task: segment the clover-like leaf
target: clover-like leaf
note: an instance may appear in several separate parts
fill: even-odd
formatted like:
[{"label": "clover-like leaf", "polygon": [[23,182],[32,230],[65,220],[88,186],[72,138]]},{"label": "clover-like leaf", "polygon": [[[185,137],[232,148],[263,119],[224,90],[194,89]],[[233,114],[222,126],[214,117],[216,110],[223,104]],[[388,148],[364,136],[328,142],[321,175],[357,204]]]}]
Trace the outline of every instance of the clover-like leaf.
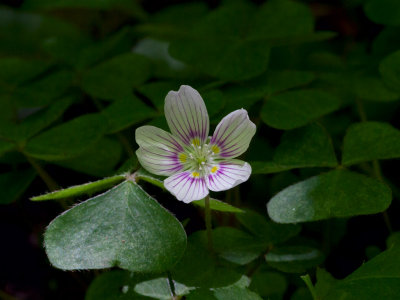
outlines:
[{"label": "clover-like leaf", "polygon": [[293,273],[301,273],[319,264],[323,261],[324,257],[321,251],[315,248],[308,247],[304,246],[287,246],[283,247],[274,248],[265,255],[266,262],[272,267],[284,272]]},{"label": "clover-like leaf", "polygon": [[337,160],[330,137],[324,128],[316,124],[312,124],[307,126],[285,132],[282,137],[281,142],[276,149],[272,161],[263,163],[264,162],[253,162],[252,165],[254,174],[265,174],[277,172],[295,168],[314,167],[335,167],[337,164]]},{"label": "clover-like leaf", "polygon": [[391,88],[399,92],[400,90],[399,86],[400,82],[400,51],[396,51],[384,58],[381,62],[379,66],[379,70],[385,83]]},{"label": "clover-like leaf", "polygon": [[82,88],[93,97],[109,100],[120,100],[131,96],[133,87],[141,84],[149,78],[150,74],[150,64],[146,57],[133,53],[130,53],[117,56],[96,66],[85,73],[82,79]]},{"label": "clover-like leaf", "polygon": [[51,222],[45,233],[45,248],[50,261],[55,267],[66,270],[97,269],[118,266],[124,269],[137,272],[160,272],[170,269],[181,258],[186,246],[186,235],[181,224],[167,211],[162,207],[139,186],[133,182],[126,181],[103,194],[90,199],[70,209]]},{"label": "clover-like leaf", "polygon": [[378,122],[363,122],[361,123],[353,124],[348,130],[344,139],[342,163],[345,165],[352,165],[361,162],[382,159],[400,158],[400,131],[389,124]]},{"label": "clover-like leaf", "polygon": [[396,0],[367,0],[364,6],[364,10],[369,19],[376,23],[380,24],[387,25],[395,26],[400,25],[400,3]]},{"label": "clover-like leaf", "polygon": [[400,244],[397,243],[392,245],[389,249],[383,252],[364,264],[351,274],[344,279],[340,280],[334,280],[327,275],[318,277],[317,286],[318,296],[328,300],[339,299],[347,299],[351,300],[364,299],[396,299],[400,293],[400,280],[399,276],[400,262]]},{"label": "clover-like leaf", "polygon": [[299,90],[295,91],[291,91],[272,96],[267,100],[262,109],[261,114],[262,120],[268,125],[275,128],[288,130],[303,126],[319,118],[324,115],[332,112],[336,110],[340,107],[341,103],[340,99],[329,93],[318,90]]},{"label": "clover-like leaf", "polygon": [[321,220],[336,217],[348,217],[352,216],[377,213],[385,210],[391,202],[391,191],[386,185],[379,181],[357,173],[339,169],[313,177],[290,186],[280,192],[271,199],[267,205],[269,216],[275,221],[281,223],[294,223]]},{"label": "clover-like leaf", "polygon": [[28,155],[40,159],[53,161],[56,160],[61,160],[75,157],[81,154],[99,141],[104,134],[106,127],[104,120],[99,114],[89,114],[74,119],[61,125],[54,127],[30,140],[27,144],[24,150]]}]

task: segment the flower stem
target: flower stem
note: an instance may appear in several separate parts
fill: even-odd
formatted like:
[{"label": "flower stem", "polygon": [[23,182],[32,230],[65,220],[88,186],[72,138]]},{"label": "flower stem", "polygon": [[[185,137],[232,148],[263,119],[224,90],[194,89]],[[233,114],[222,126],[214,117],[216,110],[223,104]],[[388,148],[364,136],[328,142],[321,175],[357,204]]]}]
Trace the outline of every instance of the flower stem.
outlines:
[{"label": "flower stem", "polygon": [[312,296],[313,300],[318,300],[318,298],[315,289],[314,285],[313,285],[310,277],[309,274],[305,274],[307,275],[300,276],[303,281],[304,281],[308,288]]},{"label": "flower stem", "polygon": [[176,300],[177,298],[175,291],[175,287],[172,277],[171,273],[168,270],[167,274],[167,278],[171,294],[171,298],[172,300]]},{"label": "flower stem", "polygon": [[54,191],[58,189],[58,185],[54,179],[45,171],[35,159],[26,155],[26,158],[31,165],[33,167],[44,182],[46,184],[50,191]]},{"label": "flower stem", "polygon": [[[376,178],[380,181],[385,183],[385,181],[382,174],[379,161],[375,159],[372,163],[373,171]],[[367,120],[367,115],[366,115],[363,103],[360,98],[356,98],[356,102],[358,111],[362,122],[366,122]],[[393,232],[389,216],[386,209],[386,211],[382,212],[382,217],[383,215],[384,222],[390,234],[391,233]]]},{"label": "flower stem", "polygon": [[205,202],[205,223],[206,227],[207,235],[208,248],[210,252],[213,252],[213,246],[212,233],[211,214],[210,203],[209,199],[209,195],[208,195],[204,198]]},{"label": "flower stem", "polygon": [[129,141],[123,133],[119,132],[115,134],[116,135],[118,139],[121,143],[125,151],[128,155],[130,157],[134,156],[134,153],[132,149]]}]

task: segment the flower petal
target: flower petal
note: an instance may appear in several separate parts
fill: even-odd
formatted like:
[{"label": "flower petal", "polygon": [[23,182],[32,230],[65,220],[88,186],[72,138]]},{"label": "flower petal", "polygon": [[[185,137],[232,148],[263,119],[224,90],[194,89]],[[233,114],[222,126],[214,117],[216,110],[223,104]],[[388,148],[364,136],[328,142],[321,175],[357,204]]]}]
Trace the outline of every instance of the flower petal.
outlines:
[{"label": "flower petal", "polygon": [[256,127],[254,123],[250,121],[246,110],[240,109],[229,114],[220,121],[210,141],[211,150],[216,154],[223,158],[233,158],[240,155],[246,151],[252,138],[256,131]]},{"label": "flower petal", "polygon": [[209,170],[210,172],[206,179],[207,186],[210,190],[215,191],[222,191],[227,190],[234,187],[239,184],[247,181],[251,173],[251,166],[246,162],[238,160],[228,160],[226,161],[222,161],[218,163],[211,166]]},{"label": "flower petal", "polygon": [[208,195],[209,192],[207,188],[206,183],[204,178],[199,176],[199,174],[195,172],[186,171],[171,176],[164,180],[164,184],[165,188],[173,194],[177,199],[186,203],[201,199]]},{"label": "flower petal", "polygon": [[183,142],[163,130],[153,126],[142,126],[137,129],[135,134],[136,142],[140,147],[136,152],[139,162],[145,169],[154,174],[168,176],[174,174],[183,170],[183,165],[180,157],[183,153],[183,147],[179,144]]},{"label": "flower petal", "polygon": [[182,85],[178,92],[170,91],[166,96],[164,109],[167,122],[173,135],[178,137],[187,145],[194,144],[198,146],[204,144],[208,136],[209,128],[209,117],[203,99],[197,91],[189,86]]}]

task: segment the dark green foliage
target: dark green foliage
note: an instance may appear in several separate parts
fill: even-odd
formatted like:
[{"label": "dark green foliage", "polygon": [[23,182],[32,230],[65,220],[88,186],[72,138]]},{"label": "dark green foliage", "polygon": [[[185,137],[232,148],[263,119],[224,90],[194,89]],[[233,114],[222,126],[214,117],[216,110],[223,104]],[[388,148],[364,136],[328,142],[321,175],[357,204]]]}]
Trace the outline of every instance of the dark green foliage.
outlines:
[{"label": "dark green foliage", "polygon": [[325,299],[374,299],[382,297],[386,299],[396,299],[400,292],[399,266],[399,245],[398,243],[391,246],[390,248],[364,264],[358,269],[343,280],[335,280],[327,278],[328,275],[319,276],[317,283],[317,288],[319,284],[320,295]]},{"label": "dark green foliage", "polygon": [[262,120],[269,126],[279,129],[285,129],[285,130],[297,128],[307,124],[326,114],[330,113],[338,109],[341,103],[340,99],[328,93],[318,90],[303,90],[299,91],[291,91],[283,93],[270,97],[263,106],[261,113]]},{"label": "dark green foliage", "polygon": [[[313,292],[316,299],[397,299],[399,294],[399,224],[398,220],[400,137],[400,0],[382,0],[317,1],[301,0],[143,1],[133,0],[26,0],[5,2],[0,10],[0,231],[3,237],[6,262],[0,271],[0,298],[19,297],[55,299],[62,297],[91,300],[132,299],[172,299],[168,275],[174,284],[176,296],[190,300],[209,300],[312,299]],[[248,181],[226,192],[211,192],[212,251],[202,219],[207,212],[205,199],[186,204],[177,201],[164,187],[165,177],[151,174],[140,166],[136,155],[135,130],[142,125],[153,125],[169,131],[164,114],[164,101],[169,90],[177,91],[181,85],[190,85],[202,94],[210,119],[210,136],[224,115],[243,107],[258,128],[248,150],[238,158],[250,163],[253,172]],[[43,253],[42,236],[50,265],[43,255],[30,255],[32,250]],[[60,272],[49,270],[50,266],[65,270],[89,270],[84,272]],[[29,278],[32,264],[41,284]],[[90,271],[116,267],[124,270]],[[23,273],[23,285],[15,276]],[[299,275],[309,281],[307,288]],[[26,279],[35,289],[26,288]]]},{"label": "dark green foliage", "polygon": [[344,139],[343,148],[343,154],[342,163],[345,165],[350,165],[361,162],[381,159],[400,158],[400,131],[396,129],[389,124],[376,122],[367,122],[365,123],[360,123],[352,125],[348,130]]}]

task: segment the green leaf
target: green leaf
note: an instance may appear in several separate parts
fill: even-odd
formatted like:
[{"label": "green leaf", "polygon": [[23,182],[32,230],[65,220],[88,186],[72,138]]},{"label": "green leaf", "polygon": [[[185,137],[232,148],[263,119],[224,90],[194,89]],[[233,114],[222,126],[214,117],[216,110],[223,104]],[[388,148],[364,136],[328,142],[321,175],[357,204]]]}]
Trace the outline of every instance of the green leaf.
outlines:
[{"label": "green leaf", "polygon": [[336,283],[337,281],[330,273],[323,269],[319,268],[317,268],[316,273],[316,279],[317,281],[315,285],[315,291],[317,295],[321,297],[325,297]]},{"label": "green leaf", "polygon": [[[230,287],[217,289],[214,291],[214,295],[217,300],[229,300],[233,299],[250,300],[263,300],[260,296],[246,288],[236,287],[238,286],[234,286]],[[192,298],[188,298],[189,300]]]},{"label": "green leaf", "polygon": [[127,181],[100,195],[90,199],[72,208],[53,220],[47,228],[45,235],[45,248],[50,261],[55,267],[66,270],[111,268],[115,266],[135,272],[160,272],[170,269],[181,257],[185,249],[186,241],[186,235],[181,224],[167,211],[162,207],[139,186],[132,182]]},{"label": "green leaf", "polygon": [[31,200],[33,201],[37,201],[52,200],[68,198],[75,197],[83,195],[91,195],[98,192],[111,187],[125,180],[127,178],[123,175],[116,175],[111,177],[105,178],[94,182],[90,182],[85,184],[73,186],[60,190],[55,191],[50,193],[39,196],[32,197]]},{"label": "green leaf", "polygon": [[398,93],[400,90],[399,86],[400,84],[400,50],[389,55],[382,60],[379,66],[379,70],[385,83],[391,88],[397,91]]},{"label": "green leaf", "polygon": [[[210,209],[212,210],[224,212],[239,213],[243,213],[244,211],[240,209],[222,201],[216,199],[210,198]],[[192,204],[204,208],[205,206],[205,200],[203,199],[200,200],[194,201],[193,200]]]},{"label": "green leaf", "polygon": [[364,6],[364,10],[368,18],[374,22],[379,24],[395,26],[400,25],[400,3],[396,0],[368,0]]},{"label": "green leaf", "polygon": [[[185,299],[192,300],[230,300],[234,299],[247,300],[261,300],[262,298],[258,295],[247,288],[248,284],[247,283],[245,287],[241,284],[236,283],[225,287],[212,289],[206,290],[208,289],[197,289],[191,292]],[[239,280],[239,282],[243,280]]]},{"label": "green leaf", "polygon": [[316,124],[312,124],[305,127],[285,132],[282,137],[281,142],[277,148],[273,157],[273,161],[282,165],[286,165],[297,166],[298,168],[307,167],[333,167],[337,166],[337,162],[331,139],[325,129]]},{"label": "green leaf", "polygon": [[84,90],[93,97],[108,100],[120,100],[126,97],[132,98],[132,89],[146,81],[150,76],[150,64],[146,57],[132,53],[125,54],[122,54],[100,64],[86,72],[83,76],[81,84]]},{"label": "green leaf", "polygon": [[4,141],[5,140],[0,140],[0,157],[4,154],[14,149],[16,145],[12,143]]},{"label": "green leaf", "polygon": [[[195,67],[205,73],[226,80],[237,80],[255,77],[267,69],[269,58],[269,48],[276,43],[284,44],[296,42],[296,38],[313,35],[313,18],[307,6],[293,1],[280,0],[268,2],[259,8],[249,4],[239,3],[230,3],[211,12],[194,26],[186,38],[173,42],[169,49],[171,55],[184,62]],[[287,19],[296,19],[296,23],[287,22]],[[209,47],[210,43],[214,47]]]},{"label": "green leaf", "polygon": [[[309,8],[305,5],[299,2],[284,0],[274,0],[268,2],[261,6],[251,23],[250,37],[264,37],[273,38],[293,37],[313,32],[314,22],[312,14]],[[289,22],[286,20],[297,20],[294,22]]]},{"label": "green leaf", "polygon": [[51,161],[62,160],[78,156],[96,144],[101,138],[104,133],[106,126],[103,118],[97,114],[89,114],[74,119],[59,126],[54,127],[49,130],[30,140],[23,151],[28,155],[39,159]]},{"label": "green leaf", "polygon": [[[108,37],[95,43],[89,43],[89,45],[84,45],[85,47],[79,49],[77,56],[73,61],[75,67],[81,72],[87,71],[87,68],[111,58],[120,55],[125,54],[132,50],[133,39],[132,37],[131,28],[125,26],[120,30]],[[82,44],[78,45],[82,47]]]},{"label": "green leaf", "polygon": [[252,173],[255,174],[266,174],[277,173],[289,170],[293,168],[292,166],[284,165],[271,161],[264,162],[262,161],[253,161],[250,163],[252,167]]},{"label": "green leaf", "polygon": [[149,99],[152,103],[157,109],[158,111],[163,112],[165,98],[169,91],[174,90],[179,90],[179,83],[172,81],[156,81],[154,82],[150,82],[138,87],[138,91]]},{"label": "green leaf", "polygon": [[188,286],[192,286],[209,288],[213,288],[226,286],[235,282],[242,276],[231,268],[222,265],[217,261],[215,256],[207,250],[206,231],[198,231],[188,236],[188,244],[184,255],[180,261],[175,266],[172,271],[172,277],[175,280]]},{"label": "green leaf", "polygon": [[353,124],[348,130],[344,139],[343,146],[343,151],[342,164],[347,165],[351,165],[362,162],[380,159],[388,159],[400,157],[400,131],[391,126],[390,124],[377,122],[364,122],[362,123]]},{"label": "green leaf", "polygon": [[320,74],[320,79],[330,85],[335,86],[339,86],[342,93],[344,92],[349,94],[352,96],[371,102],[390,102],[395,101],[399,99],[399,93],[389,89],[384,83],[382,79],[374,76],[361,74],[357,73],[351,73],[347,72],[328,72]]},{"label": "green leaf", "polygon": [[113,270],[111,271],[105,272],[95,277],[88,288],[85,296],[85,300],[133,300],[131,299],[140,300],[148,300],[149,298],[137,294],[134,290],[135,285],[141,281],[149,279],[152,276],[141,274],[133,274],[130,272],[122,270]]},{"label": "green leaf", "polygon": [[390,234],[386,241],[387,248],[389,248],[393,246],[395,244],[400,244],[400,231],[398,231]]},{"label": "green leaf", "polygon": [[[265,71],[268,65],[270,51],[265,42],[256,40],[252,41],[243,41],[234,39],[229,41],[216,38],[205,41],[200,39],[186,40],[172,43],[169,49],[172,56],[192,66],[209,75],[225,80],[234,80],[247,79],[258,75]],[[244,61],[243,57],[250,58]],[[208,47],[211,43],[214,47]],[[259,60],[251,59],[255,57]]]},{"label": "green leaf", "polygon": [[282,297],[285,292],[287,288],[288,284],[285,278],[282,274],[275,272],[259,270],[253,274],[250,286],[249,287],[250,289],[258,294],[263,297],[270,297],[273,299]]},{"label": "green leaf", "polygon": [[296,91],[291,91],[272,96],[265,103],[261,111],[261,118],[266,124],[272,127],[285,130],[292,129],[306,125],[306,124],[338,109],[341,105],[341,101],[333,95],[323,91],[317,90],[300,90]]},{"label": "green leaf", "polygon": [[315,78],[314,73],[305,71],[289,70],[283,70],[281,71],[271,71],[267,73],[266,82],[266,86],[267,92],[266,96],[269,96],[279,92],[285,91],[292,88],[299,87],[311,83]]},{"label": "green leaf", "polygon": [[374,40],[372,46],[372,54],[381,57],[388,55],[393,52],[397,51],[400,47],[400,34],[399,27],[387,27],[382,30]]},{"label": "green leaf", "polygon": [[268,264],[272,267],[284,272],[293,273],[302,273],[311,268],[316,266],[321,263],[324,259],[322,252],[317,249],[309,247],[301,246],[287,246],[285,247],[274,248],[267,253],[265,257]]},{"label": "green leaf", "polygon": [[218,288],[209,289],[209,290],[203,288],[197,289],[191,292],[185,299],[192,300],[230,300],[234,299],[247,300],[261,300],[262,298],[258,295],[247,288],[249,286],[250,280],[247,276],[242,276],[238,281],[230,285],[224,287]]},{"label": "green leaf", "polygon": [[[325,291],[323,299],[331,300],[332,299],[346,299],[350,300],[363,299],[396,299],[400,293],[400,279],[399,275],[400,265],[400,244],[395,244],[387,250],[383,252],[364,264],[354,272],[344,279],[335,281],[328,285]],[[323,283],[321,277],[317,285]]]},{"label": "green leaf", "polygon": [[[79,36],[81,34],[78,28],[75,24],[63,22],[59,19],[43,15],[28,13],[21,10],[6,8],[3,6],[0,10],[0,18],[2,21],[0,24],[0,39],[2,42],[0,46],[0,51],[3,55],[14,56],[21,55],[27,57],[43,57],[41,46],[43,41],[57,37]],[[24,77],[28,75],[19,73],[18,78]],[[43,66],[48,65],[47,62]],[[15,73],[19,72],[17,69]]]},{"label": "green leaf", "polygon": [[[168,278],[157,278],[151,280],[142,282],[136,285],[134,289],[136,293],[149,297],[160,299],[171,300],[171,292],[170,287],[168,282]],[[179,296],[183,296],[189,294],[193,287],[188,287],[180,283],[173,281],[175,289],[175,295]]]},{"label": "green leaf", "polygon": [[67,168],[86,174],[98,177],[111,176],[109,175],[115,174],[114,170],[120,160],[122,153],[122,148],[121,144],[117,141],[109,138],[102,138],[91,147],[84,152],[78,156],[70,159],[53,162],[58,165]]},{"label": "green leaf", "polygon": [[301,225],[284,224],[280,224],[267,220],[267,218],[255,212],[247,210],[244,214],[237,214],[236,217],[241,224],[251,233],[266,244],[271,245],[277,244],[285,241],[297,235],[301,230]]},{"label": "green leaf", "polygon": [[315,79],[315,75],[311,72],[299,71],[294,70],[274,71],[270,70],[266,74],[245,82],[242,84],[237,84],[224,89],[224,97],[226,102],[227,102],[225,111],[227,115],[232,109],[236,109],[241,107],[248,108],[255,102],[261,99],[286,90],[305,85],[311,82]]},{"label": "green leaf", "polygon": [[17,86],[35,78],[36,77],[41,74],[49,68],[50,64],[46,61],[34,60],[25,60],[20,58],[14,57],[0,58],[0,79],[1,85],[9,86],[9,88]]},{"label": "green leaf", "polygon": [[292,295],[290,299],[291,300],[313,300],[313,298],[308,288],[304,287],[299,287],[301,288],[296,289]]},{"label": "green leaf", "polygon": [[281,223],[294,223],[321,220],[336,217],[347,217],[368,214],[372,214],[384,211],[391,204],[391,191],[386,185],[379,181],[360,174],[344,170],[333,170],[333,171],[316,176],[290,186],[280,192],[271,199],[267,205],[269,216],[275,221]]},{"label": "green leaf", "polygon": [[156,112],[146,105],[139,99],[132,95],[120,100],[115,101],[102,111],[102,113],[108,122],[108,126],[107,133],[114,133],[122,130],[133,125],[141,122],[156,115]]},{"label": "green leaf", "polygon": [[281,171],[295,168],[314,167],[333,167],[337,166],[337,162],[331,139],[325,129],[315,123],[304,127],[285,132],[282,137],[281,142],[275,151],[272,162],[266,162],[265,166],[261,162],[257,162],[253,167],[253,173],[256,174],[271,173],[274,171]]},{"label": "green leaf", "polygon": [[266,251],[267,245],[261,241],[258,241],[255,237],[235,228],[229,227],[219,227],[214,229],[212,233],[213,243],[215,249],[219,256],[229,261],[240,265],[244,265],[249,263],[259,257],[262,251]]},{"label": "green leaf", "polygon": [[20,197],[25,191],[29,186],[35,178],[37,174],[34,170],[30,169],[31,170],[19,171],[14,171],[6,173],[0,174],[0,204],[8,204],[14,201]]},{"label": "green leaf", "polygon": [[117,9],[141,19],[146,16],[146,12],[142,8],[136,1],[122,0],[101,0],[103,1],[93,0],[80,1],[78,0],[28,0],[23,3],[23,9],[34,10],[43,10],[68,9],[93,9],[110,10]]},{"label": "green leaf", "polygon": [[63,95],[67,90],[71,86],[74,74],[71,71],[62,71],[55,72],[45,77],[29,83],[22,86],[18,88],[12,96],[12,99],[17,102],[19,106],[26,107],[33,107],[42,106],[50,104],[53,100]]},{"label": "green leaf", "polygon": [[55,121],[61,117],[64,112],[72,103],[74,99],[70,97],[66,98],[60,99],[53,104],[47,107],[42,109],[35,113],[29,116],[24,119],[20,123],[16,124],[9,122],[0,122],[0,136],[7,138],[9,140],[13,140],[22,143],[38,133]]},{"label": "green leaf", "polygon": [[353,85],[354,94],[358,97],[365,100],[375,102],[389,102],[398,100],[400,96],[399,94],[389,89],[385,86],[383,81],[379,78],[362,76],[355,76],[353,80]]},{"label": "green leaf", "polygon": [[[196,24],[194,29],[192,30],[189,38],[176,41],[171,44],[169,50],[172,56],[184,62],[197,68],[203,72],[222,79],[241,79],[260,73],[266,69],[269,57],[269,49],[265,47],[265,43],[253,42],[245,42],[237,36],[241,30],[239,24],[244,24],[248,23],[250,15],[254,13],[254,7],[249,5],[239,4],[233,4],[222,6],[211,12]],[[248,58],[244,64],[238,57],[258,57],[257,61]],[[212,42],[213,48],[209,46]]]}]

